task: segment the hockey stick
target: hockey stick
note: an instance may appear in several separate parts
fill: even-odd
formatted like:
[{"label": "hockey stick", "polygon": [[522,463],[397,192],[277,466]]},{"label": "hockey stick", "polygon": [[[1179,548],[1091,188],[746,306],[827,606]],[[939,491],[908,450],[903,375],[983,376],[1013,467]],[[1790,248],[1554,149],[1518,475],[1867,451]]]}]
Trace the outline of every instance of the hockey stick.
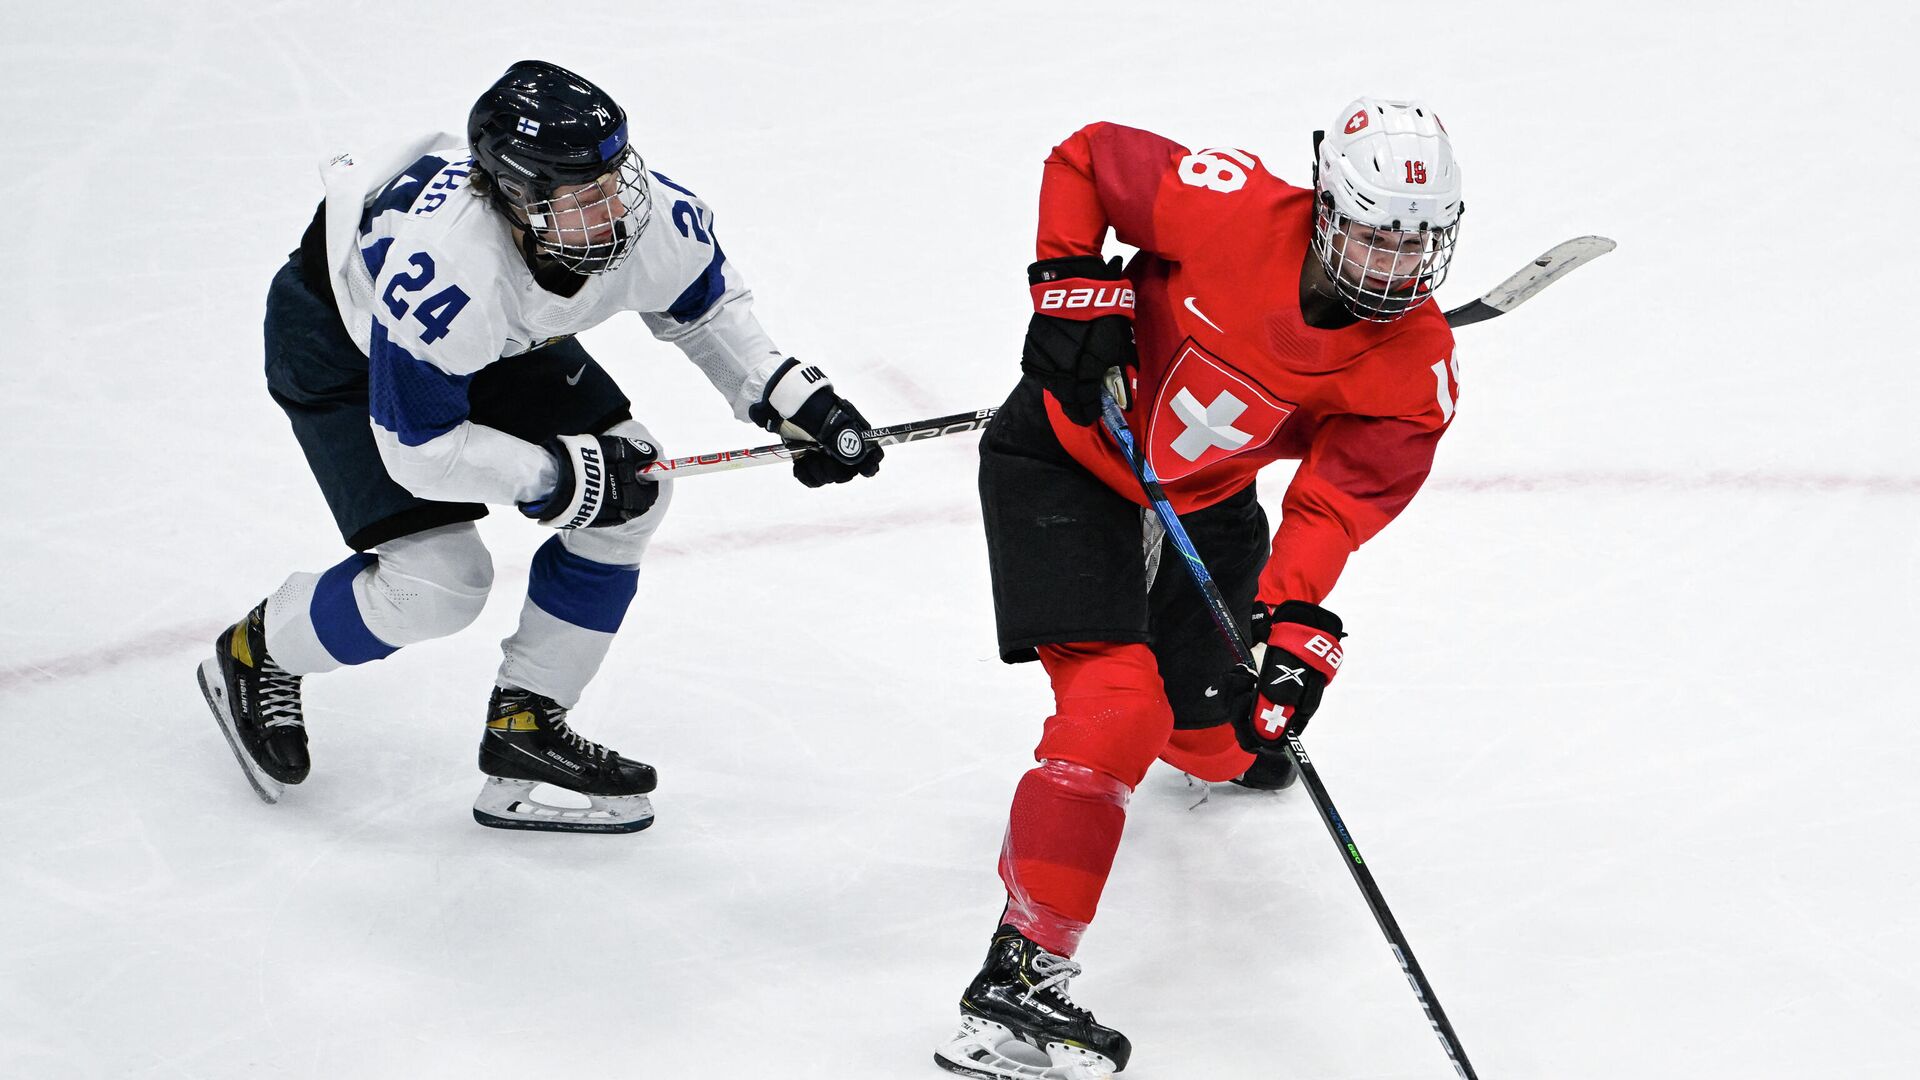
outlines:
[{"label": "hockey stick", "polygon": [[[1465,1080],[1478,1080],[1454,1030],[1364,861],[1297,734],[1288,731],[1285,752],[1294,764],[1332,838],[1345,856],[1350,871],[1423,1008],[1457,1075]],[[1169,539],[1181,555],[1222,637],[1242,667],[1257,674],[1254,658],[1222,596],[1145,457],[1141,455],[1111,390],[1102,390],[1102,424],[1122,450]]]},{"label": "hockey stick", "polygon": [[[663,474],[675,478],[737,469],[790,460],[802,454],[817,452],[817,446],[781,443],[758,447],[658,461],[644,467],[641,475]],[[976,430],[983,427],[997,410],[990,408],[869,430],[864,436],[868,444],[884,446]]]},{"label": "hockey stick", "polygon": [[[1479,298],[1445,313],[1450,328],[1486,321],[1509,312],[1570,271],[1614,249],[1615,241],[1599,236],[1583,236],[1558,244]],[[678,478],[792,460],[798,455],[816,452],[818,448],[803,444],[789,445],[785,443],[678,458],[652,464],[641,470],[645,475],[663,474]],[[866,431],[867,443],[884,446],[982,429],[997,410],[989,408]]]},{"label": "hockey stick", "polygon": [[1614,249],[1616,245],[1612,239],[1592,235],[1575,238],[1558,244],[1476,300],[1445,313],[1448,325],[1455,328],[1491,319],[1511,311],[1568,272]]}]

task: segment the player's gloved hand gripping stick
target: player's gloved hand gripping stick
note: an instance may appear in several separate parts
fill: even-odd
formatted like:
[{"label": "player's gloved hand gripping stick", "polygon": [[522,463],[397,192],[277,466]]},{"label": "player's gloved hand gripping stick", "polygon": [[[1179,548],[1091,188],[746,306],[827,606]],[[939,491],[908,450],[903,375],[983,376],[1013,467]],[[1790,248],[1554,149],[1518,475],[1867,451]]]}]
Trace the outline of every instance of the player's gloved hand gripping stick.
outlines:
[{"label": "player's gloved hand gripping stick", "polygon": [[831,381],[819,368],[789,357],[769,379],[760,401],[749,407],[749,418],[767,430],[786,437],[788,446],[793,447],[794,475],[808,488],[851,481],[856,475],[870,477],[876,475],[885,451],[865,438],[868,424],[856,408],[834,391]]},{"label": "player's gloved hand gripping stick", "polygon": [[1249,636],[1254,667],[1234,667],[1212,688],[1227,695],[1226,709],[1241,748],[1252,753],[1281,755],[1287,734],[1300,734],[1318,707],[1328,684],[1337,674],[1344,658],[1342,622],[1337,615],[1318,605],[1298,600],[1287,600],[1274,609],[1256,601]]},{"label": "player's gloved hand gripping stick", "polygon": [[555,491],[544,500],[519,505],[522,513],[558,530],[616,526],[644,514],[658,498],[658,484],[642,475],[646,467],[657,460],[657,448],[643,439],[622,436],[585,434],[559,436],[543,446],[553,456],[559,476]]},{"label": "player's gloved hand gripping stick", "polygon": [[1121,371],[1116,395],[1124,408],[1129,399],[1126,392],[1138,363],[1133,328],[1136,298],[1132,283],[1125,278],[1119,257],[1105,263],[1098,256],[1074,256],[1036,261],[1027,270],[1035,309],[1023,345],[1021,367],[1050,393],[1070,422],[1084,426],[1094,423],[1100,415],[1101,392],[1109,371]]}]

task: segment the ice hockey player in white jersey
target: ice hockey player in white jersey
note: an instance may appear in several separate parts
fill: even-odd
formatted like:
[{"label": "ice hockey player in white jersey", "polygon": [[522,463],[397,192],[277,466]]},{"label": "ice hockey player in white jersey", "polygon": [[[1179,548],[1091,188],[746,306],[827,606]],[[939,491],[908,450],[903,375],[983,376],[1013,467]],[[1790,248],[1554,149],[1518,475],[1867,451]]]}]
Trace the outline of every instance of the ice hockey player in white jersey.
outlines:
[{"label": "ice hockey player in white jersey", "polygon": [[[473,522],[502,503],[557,531],[534,555],[519,626],[505,642],[479,752],[484,781],[473,816],[490,827],[629,833],[651,824],[655,770],[574,734],[565,718],[600,665],[635,593],[641,559],[671,500],[671,482],[642,474],[660,451],[618,386],[572,336],[629,310],[698,365],[740,418],[821,449],[795,458],[795,475],[810,488],[876,474],[883,451],[858,437],[869,426],[818,368],[783,355],[756,321],[744,281],[722,252],[709,207],[689,190],[643,165],[619,105],[590,81],[546,61],[524,61],[512,65],[472,108],[465,137],[434,135],[380,156],[339,155],[323,168],[327,195],[299,247],[273,281],[266,306],[266,374],[270,393],[285,411],[352,555],[322,573],[297,572],[218,638],[198,677],[209,706],[257,794],[271,804],[310,771],[300,692],[302,676],[381,659],[404,646],[458,632],[480,614],[494,571]],[[539,782],[586,794],[588,809],[535,801]]]}]

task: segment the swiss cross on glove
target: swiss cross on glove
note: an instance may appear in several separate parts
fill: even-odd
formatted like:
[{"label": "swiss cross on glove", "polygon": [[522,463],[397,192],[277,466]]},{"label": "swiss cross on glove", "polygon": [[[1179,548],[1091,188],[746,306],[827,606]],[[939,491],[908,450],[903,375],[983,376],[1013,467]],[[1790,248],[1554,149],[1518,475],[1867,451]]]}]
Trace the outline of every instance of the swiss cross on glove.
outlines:
[{"label": "swiss cross on glove", "polygon": [[1340,640],[1345,636],[1339,616],[1315,604],[1291,599],[1272,609],[1257,603],[1253,621],[1254,650],[1260,661],[1257,679],[1245,667],[1232,669],[1216,685],[1227,690],[1229,715],[1240,747],[1252,753],[1277,753],[1290,733],[1300,733],[1318,707],[1326,686],[1339,671],[1344,656]]}]

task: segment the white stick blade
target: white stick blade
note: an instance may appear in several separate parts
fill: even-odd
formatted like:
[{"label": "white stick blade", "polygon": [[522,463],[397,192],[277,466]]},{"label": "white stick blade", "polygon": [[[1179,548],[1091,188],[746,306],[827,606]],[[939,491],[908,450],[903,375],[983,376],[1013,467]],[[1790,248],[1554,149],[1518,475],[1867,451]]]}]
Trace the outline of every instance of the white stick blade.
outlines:
[{"label": "white stick blade", "polygon": [[1614,249],[1616,245],[1613,240],[1599,236],[1583,236],[1560,243],[1524,267],[1481,298],[1482,302],[1503,312],[1510,311],[1561,276],[1575,268]]}]

